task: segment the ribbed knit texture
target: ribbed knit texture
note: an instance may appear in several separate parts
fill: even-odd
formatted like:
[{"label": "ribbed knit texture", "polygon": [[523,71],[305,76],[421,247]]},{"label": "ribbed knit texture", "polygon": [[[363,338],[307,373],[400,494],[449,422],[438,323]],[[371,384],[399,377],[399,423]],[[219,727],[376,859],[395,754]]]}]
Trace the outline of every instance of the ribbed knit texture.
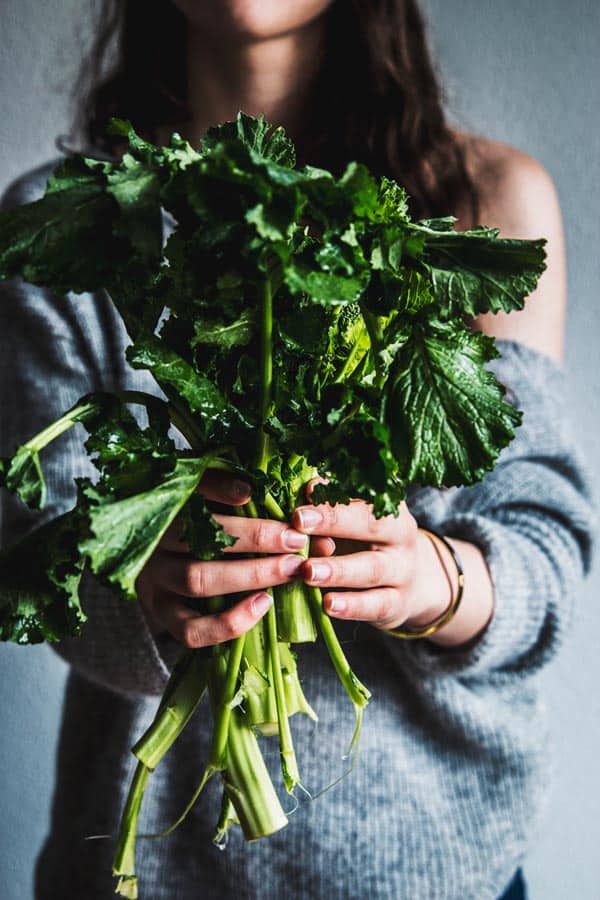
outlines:
[{"label": "ribbed knit texture", "polygon": [[[218,809],[218,783],[211,784],[186,823],[168,840],[139,842],[140,897],[146,900],[191,900],[195,898],[374,900],[496,900],[522,860],[543,810],[549,775],[548,742],[535,674],[554,656],[566,632],[573,600],[590,561],[593,521],[588,480],[567,426],[562,397],[564,376],[554,362],[516,343],[498,342],[503,357],[492,366],[524,414],[524,423],[494,472],[472,489],[414,490],[408,503],[421,524],[477,544],[485,555],[494,585],[496,613],[484,636],[467,649],[442,650],[425,641],[401,642],[364,625],[343,624],[338,629],[353,667],[374,693],[366,713],[359,757],[351,774],[314,802],[301,802],[287,829],[248,846],[236,832],[223,853],[210,843]],[[179,649],[171,639],[154,642],[138,604],[124,604],[89,580],[84,592],[89,621],[81,639],[64,641],[57,649],[72,665],[64,707],[52,827],[37,867],[37,899],[107,900],[114,888],[110,872],[113,841],[84,841],[87,835],[115,833],[134,760],[128,750],[152,717],[160,693]],[[46,291],[15,281],[0,285],[0,377],[1,453],[8,453],[88,391],[129,387],[159,392],[150,375],[130,370],[124,361],[125,331],[105,294],[57,298]],[[353,728],[353,713],[320,644],[300,647],[299,665],[306,693],[321,718],[318,725],[297,716],[291,720],[303,782],[314,796],[345,771],[342,757]],[[210,734],[208,712],[204,706],[153,775],[141,817],[141,832],[156,831],[177,817],[200,777]],[[2,496],[1,539],[5,543],[74,503],[73,477],[89,472],[78,427],[64,436],[43,457],[51,502],[40,518],[26,512],[10,498]],[[51,168],[45,166],[13,185],[3,200],[7,206],[39,197]],[[276,779],[277,741],[261,742]]]}]

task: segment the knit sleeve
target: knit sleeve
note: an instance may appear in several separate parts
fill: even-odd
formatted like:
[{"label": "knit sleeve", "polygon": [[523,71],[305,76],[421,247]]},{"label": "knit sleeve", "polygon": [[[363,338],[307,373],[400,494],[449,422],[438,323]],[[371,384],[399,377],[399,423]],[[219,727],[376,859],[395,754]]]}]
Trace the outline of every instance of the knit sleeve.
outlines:
[{"label": "knit sleeve", "polygon": [[441,648],[426,640],[407,642],[397,650],[404,662],[429,674],[454,673],[464,678],[508,677],[523,676],[539,669],[555,654],[568,629],[573,603],[591,561],[595,522],[591,485],[568,414],[564,371],[549,358],[516,342],[498,341],[501,357],[494,362],[495,374],[507,389],[507,398],[523,411],[523,422],[514,441],[503,453],[496,468],[475,486],[446,491],[432,503],[427,503],[428,491],[417,494],[412,510],[423,527],[435,527],[447,536],[470,542],[481,548],[493,583],[495,609],[491,623],[479,638],[464,648]]},{"label": "knit sleeve", "polygon": [[[157,393],[159,389],[148,373],[132,371],[123,361],[127,335],[110,299],[105,293],[55,296],[50,291],[13,279],[0,283],[0,455],[11,455],[16,447],[59,416],[87,392],[127,387]],[[87,576],[82,581],[81,600],[88,619],[79,638],[66,639],[53,647],[84,676],[110,689],[129,694],[160,694],[169,675],[169,662],[150,633],[143,611],[138,602],[125,602]],[[79,424],[43,451],[42,464],[48,488],[46,507],[40,512],[33,512],[5,490],[0,490],[0,542],[4,547],[75,505],[75,477],[92,476],[94,471],[82,445],[86,434]],[[0,202],[3,209],[33,200],[42,193],[49,167],[12,185]]]}]

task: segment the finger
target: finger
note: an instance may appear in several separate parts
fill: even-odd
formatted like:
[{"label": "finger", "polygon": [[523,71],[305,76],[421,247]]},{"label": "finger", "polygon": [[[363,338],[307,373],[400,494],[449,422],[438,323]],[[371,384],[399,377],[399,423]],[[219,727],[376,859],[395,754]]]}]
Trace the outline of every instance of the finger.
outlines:
[{"label": "finger", "polygon": [[208,597],[246,591],[255,591],[290,581],[297,576],[304,562],[303,558],[297,555],[284,555],[238,560],[221,560],[202,562],[170,553],[162,552],[155,555],[148,564],[153,584],[179,595],[190,597]]},{"label": "finger", "polygon": [[[266,519],[253,519],[214,513],[213,517],[222,527],[226,533],[237,538],[236,543],[225,549],[225,552],[242,553],[273,553],[296,552],[307,547],[308,536],[293,529],[288,524]],[[161,548],[180,553],[189,552],[189,546],[180,540],[181,524],[173,523],[162,538]]]},{"label": "finger", "polygon": [[364,621],[378,627],[385,628],[396,627],[404,622],[408,618],[407,604],[402,593],[398,588],[388,587],[381,587],[376,589],[353,592],[348,591],[343,593],[329,592],[322,597],[325,610],[330,616],[341,619]]},{"label": "finger", "polygon": [[305,489],[305,493],[308,500],[312,500],[311,499],[313,495],[314,487],[319,484],[325,484],[329,483],[329,479],[325,478],[321,476],[317,476],[306,483]]},{"label": "finger", "polygon": [[292,525],[299,531],[330,536],[334,538],[343,538],[388,544],[401,542],[409,536],[413,519],[405,505],[401,505],[398,517],[390,515],[378,519],[373,515],[371,506],[360,500],[355,500],[347,504],[321,504],[317,506],[302,506],[295,510],[292,519]]},{"label": "finger", "polygon": [[322,587],[329,587],[367,588],[397,584],[401,583],[402,575],[397,554],[371,550],[323,559],[308,558],[302,570],[302,578],[309,584]]},{"label": "finger", "polygon": [[271,595],[263,592],[254,592],[227,610],[217,614],[200,616],[175,597],[165,592],[156,592],[152,605],[154,616],[174,638],[188,648],[194,649],[219,643],[236,638],[250,629],[261,619],[272,603]]},{"label": "finger", "polygon": [[337,546],[336,542],[328,537],[315,536],[310,539],[310,555],[316,557],[328,557],[332,555],[336,552]]},{"label": "finger", "polygon": [[251,485],[238,478],[234,474],[214,469],[208,469],[204,474],[199,484],[198,490],[206,499],[228,505],[238,506],[247,503],[251,496]]}]

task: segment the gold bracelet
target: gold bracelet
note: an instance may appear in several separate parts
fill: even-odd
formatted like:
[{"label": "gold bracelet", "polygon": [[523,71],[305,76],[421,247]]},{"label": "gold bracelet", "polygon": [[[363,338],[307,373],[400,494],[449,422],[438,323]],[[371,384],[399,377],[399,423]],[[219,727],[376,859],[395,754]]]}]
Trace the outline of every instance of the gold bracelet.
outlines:
[{"label": "gold bracelet", "polygon": [[420,629],[415,631],[398,628],[385,629],[386,633],[394,637],[409,640],[420,638],[426,638],[437,632],[451,620],[459,609],[464,589],[464,570],[459,555],[455,549],[444,536],[437,532],[425,529],[419,528],[427,536],[434,546],[439,557],[438,549],[435,543],[435,539],[439,540],[449,551],[456,566],[458,581],[457,595],[452,598],[449,606],[436,620]]}]

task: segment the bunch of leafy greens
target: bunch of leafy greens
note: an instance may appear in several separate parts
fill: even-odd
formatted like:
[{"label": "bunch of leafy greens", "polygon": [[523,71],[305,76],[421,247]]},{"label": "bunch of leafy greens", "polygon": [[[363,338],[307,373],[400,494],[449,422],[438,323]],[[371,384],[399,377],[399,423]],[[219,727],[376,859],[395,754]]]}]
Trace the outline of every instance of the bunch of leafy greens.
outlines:
[{"label": "bunch of leafy greens", "polygon": [[[395,514],[410,482],[436,486],[467,485],[481,478],[511,439],[521,414],[503,399],[503,389],[484,365],[496,355],[493,340],[468,328],[468,319],[483,313],[521,309],[544,267],[543,241],[503,240],[493,228],[457,233],[450,218],[411,222],[404,190],[388,178],[375,179],[363,165],[350,163],[340,178],[314,167],[296,168],[294,147],[281,129],[240,113],[236,121],[209,130],[197,152],[176,134],[167,148],[143,141],[126,122],[113,120],[111,127],[129,146],[119,163],[72,156],[58,165],[41,200],[0,214],[0,277],[18,276],[59,293],[107,290],[122,316],[132,342],[126,353],[131,366],[151,371],[165,399],[136,392],[90,395],[0,463],[0,481],[31,507],[42,507],[46,493],[39,453],[77,421],[88,430],[86,449],[98,470],[98,480],[79,480],[77,506],[4,552],[0,559],[0,638],[25,643],[77,635],[86,618],[77,593],[84,568],[127,599],[136,598],[136,580],[169,525],[181,515],[192,551],[199,559],[217,558],[232,540],[215,522],[196,489],[207,466],[238,472],[254,484],[253,500],[243,512],[287,520],[309,478],[319,471],[330,480],[317,488],[316,501],[344,502],[355,496],[371,503],[376,515]],[[214,719],[213,745],[200,788],[213,773],[221,773],[224,791],[218,836],[239,821],[248,840],[270,834],[287,822],[260,754],[256,731],[279,736],[283,779],[290,793],[300,782],[288,719],[297,710],[315,716],[301,691],[291,644],[323,637],[337,673],[357,711],[357,727],[370,694],[352,673],[317,591],[298,583],[275,590],[276,605],[250,633],[208,652],[186,652],[174,672],[151,728],[134,748],[139,762],[124,813],[114,867],[122,896],[136,897],[134,855],[137,818],[147,778],[188,720],[205,691],[210,695]],[[173,425],[187,439],[188,451],[177,452],[169,431]],[[146,407],[148,424],[144,429],[130,411],[131,403]]]}]

